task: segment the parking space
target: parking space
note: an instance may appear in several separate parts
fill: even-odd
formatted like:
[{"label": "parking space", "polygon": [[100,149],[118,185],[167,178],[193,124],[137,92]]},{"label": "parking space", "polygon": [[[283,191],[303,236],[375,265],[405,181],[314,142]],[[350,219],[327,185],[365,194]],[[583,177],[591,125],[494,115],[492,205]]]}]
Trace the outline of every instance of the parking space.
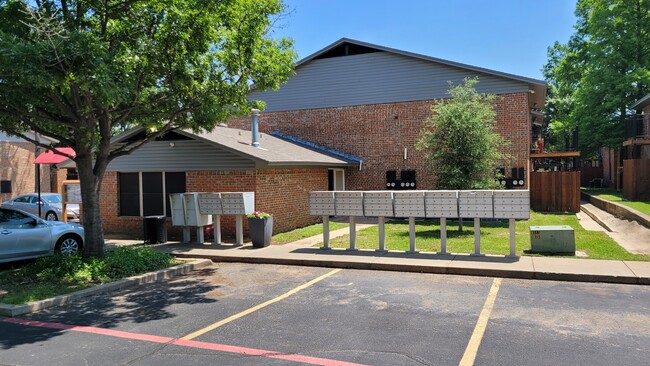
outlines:
[{"label": "parking space", "polygon": [[[275,365],[306,364],[334,365],[357,364],[377,365],[540,364],[644,364],[650,355],[645,346],[650,342],[650,291],[647,287],[496,279],[492,278],[252,264],[218,264],[213,267],[163,283],[141,286],[14,319],[0,319],[0,364],[115,364],[154,365],[200,364]],[[485,310],[491,296],[494,306],[491,312]],[[484,334],[479,330],[482,319],[485,325]]]}]

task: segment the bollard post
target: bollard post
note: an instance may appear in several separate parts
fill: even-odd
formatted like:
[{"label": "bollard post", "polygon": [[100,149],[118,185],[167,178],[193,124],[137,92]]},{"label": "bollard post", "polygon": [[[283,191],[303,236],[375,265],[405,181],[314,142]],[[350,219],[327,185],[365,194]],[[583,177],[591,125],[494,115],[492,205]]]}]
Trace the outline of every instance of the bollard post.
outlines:
[{"label": "bollard post", "polygon": [[330,242],[329,221],[329,216],[323,216],[323,245],[320,249],[330,249]]},{"label": "bollard post", "polygon": [[205,240],[204,235],[204,229],[202,226],[198,226],[196,229],[196,233],[197,243],[202,244],[203,244]]}]

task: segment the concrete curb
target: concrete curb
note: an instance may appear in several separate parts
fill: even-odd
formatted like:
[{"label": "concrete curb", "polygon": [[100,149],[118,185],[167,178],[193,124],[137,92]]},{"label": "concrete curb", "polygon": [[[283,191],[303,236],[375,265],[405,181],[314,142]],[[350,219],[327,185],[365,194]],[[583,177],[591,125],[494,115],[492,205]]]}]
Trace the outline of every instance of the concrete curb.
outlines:
[{"label": "concrete curb", "polygon": [[632,208],[591,195],[585,192],[581,192],[582,198],[597,207],[615,216],[624,217],[625,219],[637,221],[640,224],[650,229],[650,217]]},{"label": "concrete curb", "polygon": [[207,267],[212,265],[212,261],[205,259],[200,259],[192,262],[183,264],[157,271],[147,273],[92,287],[68,294],[20,305],[0,304],[0,315],[5,316],[12,317],[38,311],[55,306],[64,305],[74,300],[85,297],[113,291],[136,285],[157,282],[179,275],[188,273],[194,270]]},{"label": "concrete curb", "polygon": [[[261,257],[241,257],[212,255],[206,256],[202,257],[218,262],[250,263],[265,264],[290,265],[367,270],[376,270],[421,273],[463,275],[485,277],[496,277],[520,279],[530,279],[577,282],[591,282],[648,285],[650,280],[644,277],[608,275],[604,274],[583,274],[521,270],[476,268],[439,266],[429,266],[417,264],[393,263],[361,262],[344,260],[316,259],[312,260],[306,259],[275,258]],[[192,256],[189,254],[175,253],[171,254],[177,257]]]}]

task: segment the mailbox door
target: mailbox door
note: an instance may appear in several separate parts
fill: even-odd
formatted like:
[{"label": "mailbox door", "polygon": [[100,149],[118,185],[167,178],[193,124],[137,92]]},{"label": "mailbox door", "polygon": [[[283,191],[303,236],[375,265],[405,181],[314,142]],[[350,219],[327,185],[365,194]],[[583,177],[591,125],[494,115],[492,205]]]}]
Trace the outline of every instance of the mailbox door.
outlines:
[{"label": "mailbox door", "polygon": [[499,191],[494,191],[494,212],[495,218],[505,218],[526,219],[530,219],[530,194],[528,190],[501,190]]},{"label": "mailbox door", "polygon": [[186,226],[185,217],[184,206],[183,195],[184,194],[180,193],[169,194],[171,208],[172,220],[172,224],[175,226]]},{"label": "mailbox door", "polygon": [[363,192],[359,191],[334,191],[335,197],[335,207],[336,215],[347,216],[364,216],[363,209]]},{"label": "mailbox door", "polygon": [[394,217],[393,200],[393,192],[389,191],[376,191],[372,192],[363,192],[363,207],[365,216],[390,217]]},{"label": "mailbox door", "polygon": [[223,213],[222,205],[221,200],[221,195],[218,193],[200,193],[198,198],[199,202],[199,213],[202,215],[222,215]]},{"label": "mailbox door", "polygon": [[330,191],[316,191],[312,192],[309,192],[309,206],[311,215],[326,216],[331,216],[335,215],[335,203],[334,192]]},{"label": "mailbox door", "polygon": [[439,191],[425,191],[425,205],[426,217],[431,218],[458,218],[458,197],[457,199],[458,191],[437,190]]},{"label": "mailbox door", "polygon": [[475,191],[459,191],[459,214],[461,217],[472,218],[493,218],[493,210],[492,191],[480,190]]},{"label": "mailbox door", "polygon": [[396,217],[425,217],[425,212],[424,191],[398,191],[394,193],[394,209]]}]

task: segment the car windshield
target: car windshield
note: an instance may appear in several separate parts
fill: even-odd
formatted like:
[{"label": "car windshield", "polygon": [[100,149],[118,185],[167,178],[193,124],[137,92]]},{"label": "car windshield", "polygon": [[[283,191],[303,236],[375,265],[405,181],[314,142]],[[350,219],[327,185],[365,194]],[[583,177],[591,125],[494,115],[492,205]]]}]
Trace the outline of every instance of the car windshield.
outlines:
[{"label": "car windshield", "polygon": [[62,203],[62,199],[60,195],[49,195],[47,196],[42,196],[42,200],[48,203],[53,204],[57,204]]}]

